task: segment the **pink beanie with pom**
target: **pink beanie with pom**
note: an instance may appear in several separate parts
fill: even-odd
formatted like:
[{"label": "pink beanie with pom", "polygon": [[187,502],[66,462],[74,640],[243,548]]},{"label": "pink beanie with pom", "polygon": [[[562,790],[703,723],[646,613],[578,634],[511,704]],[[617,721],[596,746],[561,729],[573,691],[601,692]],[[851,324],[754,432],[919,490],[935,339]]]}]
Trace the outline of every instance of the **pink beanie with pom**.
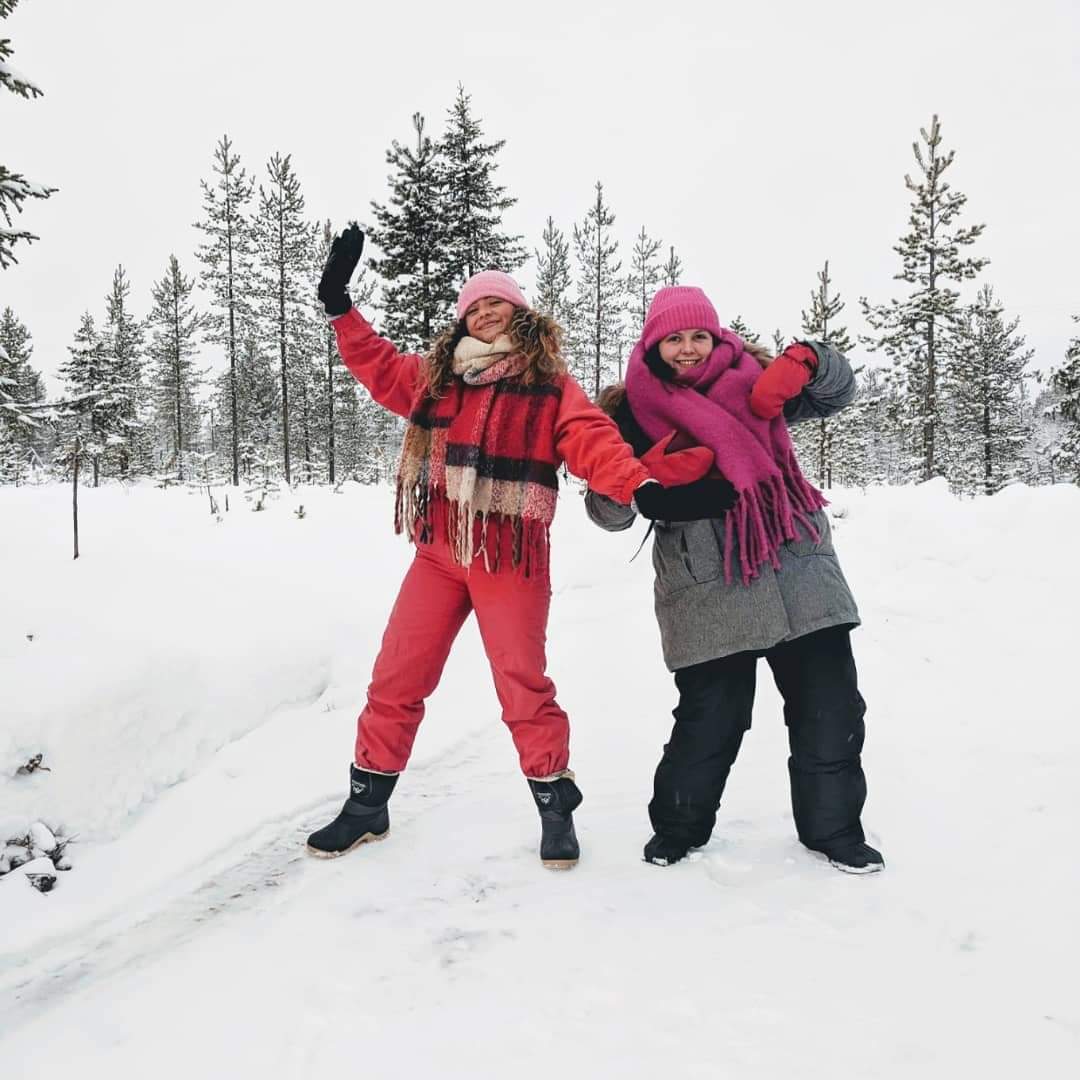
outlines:
[{"label": "pink beanie with pom", "polygon": [[528,309],[529,305],[516,282],[507,274],[493,270],[485,270],[474,275],[466,281],[460,292],[457,303],[457,318],[461,319],[472,304],[485,297],[496,297],[519,307]]},{"label": "pink beanie with pom", "polygon": [[709,331],[716,337],[720,337],[722,328],[715,309],[701,288],[685,286],[674,286],[659,289],[650,306],[642,331],[640,339],[646,351],[669,334],[688,329],[701,329]]}]

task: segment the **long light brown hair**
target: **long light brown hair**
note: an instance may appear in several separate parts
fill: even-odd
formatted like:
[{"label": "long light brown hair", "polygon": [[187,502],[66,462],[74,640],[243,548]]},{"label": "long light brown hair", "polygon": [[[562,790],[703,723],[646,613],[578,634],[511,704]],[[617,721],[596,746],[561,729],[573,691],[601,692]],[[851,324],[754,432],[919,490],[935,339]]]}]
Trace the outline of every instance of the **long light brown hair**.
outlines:
[{"label": "long light brown hair", "polygon": [[[515,352],[525,356],[527,365],[520,378],[527,385],[551,382],[569,370],[562,354],[563,330],[552,318],[531,309],[516,307],[507,331]],[[452,367],[455,349],[462,339],[468,335],[465,320],[461,319],[441,333],[433,342],[424,364],[426,396],[431,399],[438,399],[455,377]]]}]

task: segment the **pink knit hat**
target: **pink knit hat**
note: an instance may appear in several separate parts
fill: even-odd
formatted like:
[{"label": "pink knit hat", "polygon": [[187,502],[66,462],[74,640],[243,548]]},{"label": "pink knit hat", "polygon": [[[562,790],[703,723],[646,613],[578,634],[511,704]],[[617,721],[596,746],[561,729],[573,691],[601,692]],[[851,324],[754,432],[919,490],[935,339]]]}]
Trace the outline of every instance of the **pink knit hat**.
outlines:
[{"label": "pink knit hat", "polygon": [[457,317],[461,320],[469,307],[476,301],[485,297],[495,297],[506,301],[518,307],[525,308],[529,306],[517,283],[507,274],[493,270],[486,270],[475,274],[463,285],[457,303]]},{"label": "pink knit hat", "polygon": [[715,309],[700,287],[674,286],[659,289],[653,298],[642,330],[641,341],[646,351],[669,334],[688,329],[704,329],[719,337],[722,329]]}]

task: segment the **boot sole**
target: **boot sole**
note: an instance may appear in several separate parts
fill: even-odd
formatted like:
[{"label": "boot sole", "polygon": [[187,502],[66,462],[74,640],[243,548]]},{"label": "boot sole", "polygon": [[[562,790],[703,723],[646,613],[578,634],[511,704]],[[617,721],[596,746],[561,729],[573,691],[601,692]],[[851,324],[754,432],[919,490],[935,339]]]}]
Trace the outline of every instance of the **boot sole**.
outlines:
[{"label": "boot sole", "polygon": [[366,833],[349,847],[339,852],[321,850],[313,847],[309,844],[306,845],[307,853],[314,857],[324,859],[331,859],[343,856],[351,852],[363,844],[382,841],[389,836],[389,830],[381,834]]},{"label": "boot sole", "polygon": [[864,867],[856,867],[841,863],[832,859],[828,859],[829,865],[842,872],[854,875],[864,875],[879,872],[884,869],[884,864],[869,864]]},{"label": "boot sole", "polygon": [[575,859],[552,859],[542,860],[542,865],[547,869],[564,871],[569,870],[576,866],[579,860]]}]

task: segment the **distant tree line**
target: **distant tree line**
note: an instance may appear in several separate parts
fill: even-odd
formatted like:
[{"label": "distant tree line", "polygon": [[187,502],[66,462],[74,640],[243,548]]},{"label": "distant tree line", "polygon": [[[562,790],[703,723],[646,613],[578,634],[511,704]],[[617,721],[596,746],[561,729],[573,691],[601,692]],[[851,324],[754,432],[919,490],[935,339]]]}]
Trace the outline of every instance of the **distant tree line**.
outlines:
[{"label": "distant tree line", "polygon": [[[0,312],[0,482],[16,484],[70,475],[78,456],[87,483],[152,476],[162,481],[249,484],[379,482],[394,474],[401,423],[375,404],[339,362],[332,332],[315,301],[315,288],[335,227],[308,217],[300,180],[289,154],[270,155],[259,178],[249,177],[229,136],[217,142],[203,192],[196,268],[185,268],[170,254],[139,315],[124,266],[118,265],[100,311],[83,314],[60,372],[66,392],[50,401],[32,364],[31,333],[9,307]],[[1010,483],[1080,482],[1080,336],[1066,343],[1064,359],[1045,380],[1029,370],[1033,351],[983,273],[990,260],[973,252],[985,227],[962,222],[965,199],[945,178],[955,153],[944,150],[937,116],[912,147],[918,171],[904,179],[911,198],[908,229],[898,242],[897,297],[859,303],[871,332],[853,342],[841,320],[845,306],[825,258],[795,332],[771,331],[764,343],[777,352],[794,336],[828,339],[856,362],[860,393],[854,404],[833,419],[798,426],[794,436],[805,468],[822,486],[899,484],[943,476],[958,493],[993,493]],[[469,96],[460,85],[441,133],[432,136],[422,115],[413,115],[410,137],[387,150],[388,197],[373,204],[367,228],[372,251],[352,285],[353,301],[402,349],[423,351],[452,317],[461,282],[481,268],[516,271],[531,257],[522,237],[506,231],[503,215],[517,202],[497,180],[502,140],[486,141]],[[679,283],[683,267],[674,247],[639,226],[623,262],[615,216],[599,180],[579,220],[565,233],[550,216],[535,248],[533,304],[563,325],[570,368],[591,394],[622,377],[625,360],[658,287]],[[730,327],[752,341],[763,339],[736,314]],[[212,377],[201,361],[213,349],[221,361]],[[962,286],[975,288],[974,300],[962,302]],[[879,361],[859,360],[859,344]]]}]

